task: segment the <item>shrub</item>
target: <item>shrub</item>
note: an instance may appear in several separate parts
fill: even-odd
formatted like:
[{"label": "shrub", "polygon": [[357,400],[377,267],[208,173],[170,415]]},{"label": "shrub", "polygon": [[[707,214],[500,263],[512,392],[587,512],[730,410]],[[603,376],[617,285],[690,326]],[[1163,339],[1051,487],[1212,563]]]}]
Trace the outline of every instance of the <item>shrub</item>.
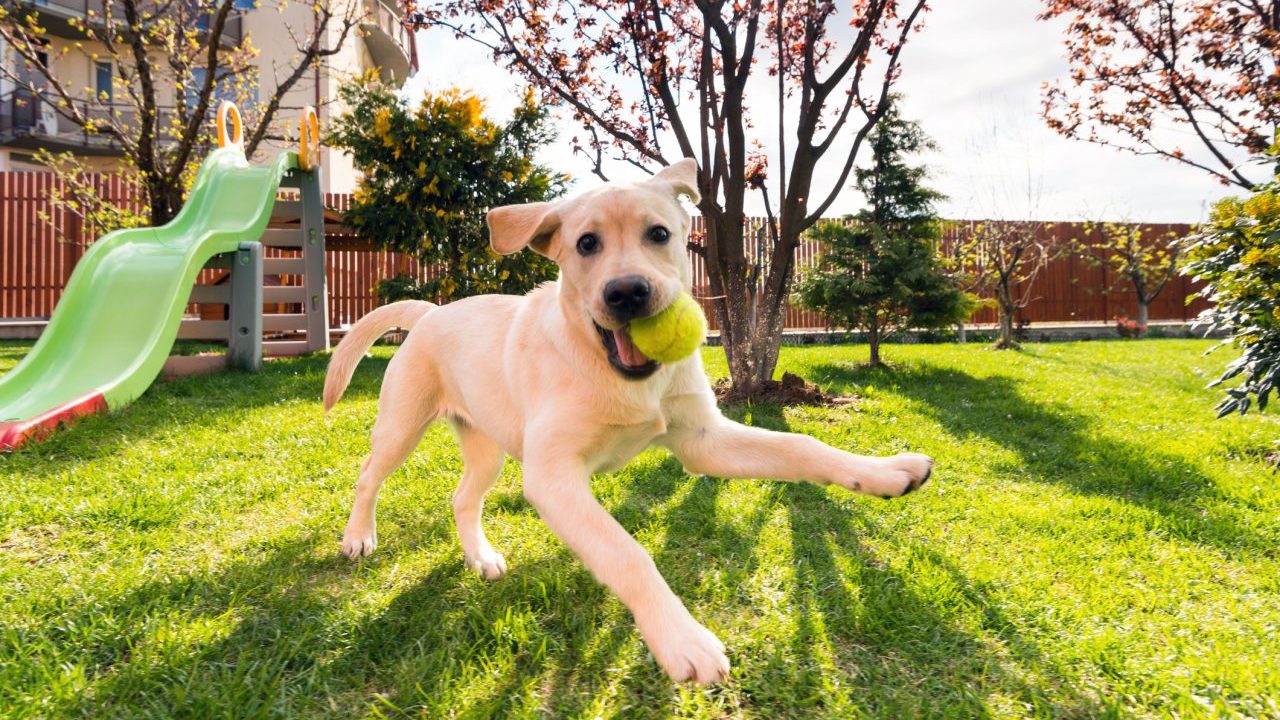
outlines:
[{"label": "shrub", "polygon": [[899,116],[896,98],[870,138],[873,154],[873,166],[856,170],[857,184],[870,206],[851,219],[819,222],[808,234],[823,247],[816,267],[803,274],[794,291],[800,305],[824,313],[835,327],[866,330],[870,351],[870,366],[881,365],[880,344],[897,330],[907,328],[941,328],[964,320],[973,313],[972,297],[960,291],[936,251],[942,228],[934,206],[944,196],[924,185],[927,169],[909,164],[906,157],[934,147],[917,124]]},{"label": "shrub", "polygon": [[[1280,375],[1280,182],[1279,178],[1261,186],[1248,199],[1228,198],[1216,203],[1206,228],[1187,240],[1187,263],[1183,271],[1207,284],[1201,294],[1215,304],[1198,318],[1197,325],[1206,324],[1229,333],[1229,338],[1213,349],[1232,344],[1243,352],[1211,386],[1217,386],[1238,377],[1244,378],[1240,384],[1225,390],[1226,397],[1216,406],[1219,418],[1234,412],[1246,413],[1256,399],[1258,410],[1264,409]],[[1273,159],[1280,160],[1280,142],[1266,153]]]},{"label": "shrub", "polygon": [[490,251],[485,215],[494,206],[547,200],[562,194],[569,178],[535,161],[536,153],[553,139],[546,108],[527,93],[505,125],[486,118],[483,104],[477,96],[457,89],[425,94],[415,106],[407,106],[392,88],[367,75],[340,88],[339,95],[349,109],[332,123],[329,143],[348,151],[363,176],[345,220],[354,230],[388,248],[415,256],[423,265],[436,265],[439,271],[422,281],[404,275],[378,284],[381,300],[412,298],[445,301],[482,293],[522,293],[557,274],[551,260],[530,252],[501,257]]},{"label": "shrub", "polygon": [[1120,316],[1115,318],[1117,334],[1123,338],[1136,338],[1140,337],[1146,333],[1148,326],[1136,320],[1131,319],[1126,316]]}]

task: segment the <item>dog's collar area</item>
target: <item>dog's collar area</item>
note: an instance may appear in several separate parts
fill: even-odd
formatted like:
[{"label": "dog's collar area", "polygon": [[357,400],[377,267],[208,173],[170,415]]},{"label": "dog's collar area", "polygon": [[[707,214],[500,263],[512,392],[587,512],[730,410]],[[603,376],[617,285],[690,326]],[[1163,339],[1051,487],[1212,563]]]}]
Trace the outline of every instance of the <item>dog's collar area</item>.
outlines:
[{"label": "dog's collar area", "polygon": [[[627,364],[621,359],[615,335],[615,331],[607,329],[593,322],[597,331],[601,338],[602,344],[606,351],[609,362],[613,368],[625,378],[635,380],[640,380],[648,378],[660,367],[661,363],[651,359],[641,365],[632,366]],[[624,329],[619,332],[626,332]]]}]

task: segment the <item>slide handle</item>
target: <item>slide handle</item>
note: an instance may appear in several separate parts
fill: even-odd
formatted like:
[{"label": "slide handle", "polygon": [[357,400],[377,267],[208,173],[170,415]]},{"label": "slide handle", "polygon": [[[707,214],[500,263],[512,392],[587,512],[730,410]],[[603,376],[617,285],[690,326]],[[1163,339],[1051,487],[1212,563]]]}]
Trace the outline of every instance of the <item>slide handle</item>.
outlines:
[{"label": "slide handle", "polygon": [[309,172],[315,169],[319,164],[321,139],[319,127],[318,114],[313,106],[306,106],[301,112],[299,121],[300,131],[299,165],[302,170]]},{"label": "slide handle", "polygon": [[[243,151],[243,127],[241,115],[236,105],[232,101],[223,100],[218,107],[216,118],[217,126],[217,138],[219,147],[234,147]],[[234,128],[234,134],[228,130],[232,124]]]}]

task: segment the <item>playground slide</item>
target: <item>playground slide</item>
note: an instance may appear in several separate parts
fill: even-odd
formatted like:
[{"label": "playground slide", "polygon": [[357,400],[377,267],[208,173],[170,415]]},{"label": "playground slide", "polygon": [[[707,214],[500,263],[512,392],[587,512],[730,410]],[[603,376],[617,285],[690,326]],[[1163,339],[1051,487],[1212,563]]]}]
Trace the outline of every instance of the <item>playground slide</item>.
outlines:
[{"label": "playground slide", "polygon": [[0,451],[10,450],[53,431],[61,423],[79,416],[120,408],[141,395],[157,377],[175,341],[182,316],[198,272],[216,254],[236,251],[242,241],[257,241],[267,225],[281,178],[299,163],[296,153],[282,153],[271,166],[251,166],[237,146],[215,149],[202,164],[186,204],[170,223],[162,227],[119,230],[96,241],[76,266],[48,326],[29,354],[0,380]]}]

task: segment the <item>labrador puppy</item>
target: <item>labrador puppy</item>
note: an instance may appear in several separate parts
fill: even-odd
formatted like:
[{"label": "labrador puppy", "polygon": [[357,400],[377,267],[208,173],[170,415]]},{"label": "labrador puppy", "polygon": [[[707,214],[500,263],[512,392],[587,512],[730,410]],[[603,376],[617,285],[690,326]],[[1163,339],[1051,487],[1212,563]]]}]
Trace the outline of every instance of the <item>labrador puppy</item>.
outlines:
[{"label": "labrador puppy", "polygon": [[661,311],[681,292],[692,288],[686,245],[691,218],[680,202],[682,195],[697,203],[696,163],[686,158],[643,182],[608,184],[566,200],[500,207],[487,214],[493,250],[507,255],[528,248],[557,262],[560,277],[523,296],[479,295],[438,307],[423,301],[403,301],[380,307],[359,320],[333,352],[323,393],[326,411],[339,400],[362,356],[383,333],[397,327],[411,330],[385,372],[369,455],[360,469],[353,508],[342,539],[342,551],[352,559],[371,554],[376,546],[375,503],[384,479],[407,459],[431,423],[443,418],[455,429],[466,468],[452,503],[466,564],[488,580],[506,573],[506,561],[484,535],[481,504],[509,455],[523,462],[523,493],[549,527],[632,612],[639,630],[659,664],[676,681],[714,682],[726,678],[731,668],[720,639],[694,619],[663,579],[649,555],[595,499],[588,484],[592,474],[617,469],[651,444],[666,447],[693,474],[812,482],[883,497],[902,496],[927,482],[933,462],[928,456],[909,452],[889,457],[856,456],[806,436],[748,427],[729,420],[719,412],[699,354],[667,365],[649,359],[629,341],[628,322]]}]

